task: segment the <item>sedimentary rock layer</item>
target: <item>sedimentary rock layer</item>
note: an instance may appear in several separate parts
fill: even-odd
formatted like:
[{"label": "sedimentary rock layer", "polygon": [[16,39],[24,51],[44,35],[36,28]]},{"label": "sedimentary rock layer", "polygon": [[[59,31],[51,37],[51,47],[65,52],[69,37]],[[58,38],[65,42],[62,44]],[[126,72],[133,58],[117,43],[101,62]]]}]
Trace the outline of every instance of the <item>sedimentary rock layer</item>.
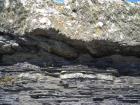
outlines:
[{"label": "sedimentary rock layer", "polygon": [[117,77],[115,76],[117,72],[116,70],[102,70],[97,68],[93,68],[81,65],[73,66],[75,65],[59,67],[53,67],[41,68],[37,66],[26,63],[19,63],[12,66],[1,66],[0,71],[1,78],[0,79],[0,105],[33,105],[31,104],[38,105],[93,105],[115,105],[113,104],[122,105],[139,105],[140,103],[140,77],[125,76]]}]

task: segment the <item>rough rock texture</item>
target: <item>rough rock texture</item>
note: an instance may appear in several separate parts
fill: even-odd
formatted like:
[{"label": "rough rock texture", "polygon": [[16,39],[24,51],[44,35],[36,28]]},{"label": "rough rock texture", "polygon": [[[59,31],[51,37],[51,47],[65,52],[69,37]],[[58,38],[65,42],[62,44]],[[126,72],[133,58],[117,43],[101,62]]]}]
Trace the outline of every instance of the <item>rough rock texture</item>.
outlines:
[{"label": "rough rock texture", "polygon": [[0,0],[0,105],[140,105],[140,29],[140,3],[129,3],[124,0],[64,0],[64,2],[60,0]]},{"label": "rough rock texture", "polygon": [[119,73],[114,69],[110,70],[102,70],[97,68],[93,68],[85,66],[80,65],[74,66],[64,66],[60,68],[56,67],[52,67],[42,68],[26,63],[20,63],[12,66],[1,66],[0,71],[1,78],[0,79],[0,105],[139,105],[140,103],[140,77],[136,77],[126,76],[116,77],[115,75]]},{"label": "rough rock texture", "polygon": [[[13,48],[15,49],[18,47],[25,47],[24,44],[31,44],[36,48],[36,44],[32,44],[37,43],[37,48],[42,49],[46,52],[66,58],[72,59],[78,57],[82,53],[87,53],[97,57],[105,56],[115,54],[129,55],[140,56],[140,29],[139,31],[140,23],[140,3],[129,3],[125,1],[121,0],[105,0],[107,1],[101,0],[67,0],[63,3],[56,2],[58,1],[48,0],[1,0],[0,7],[0,30],[1,34],[11,33],[8,37],[18,37],[18,39],[13,39],[8,42],[4,42],[3,40],[10,40],[5,38],[6,36],[1,35],[1,45],[0,50],[1,49],[0,53],[13,53]],[[33,43],[26,39],[28,36],[33,39]],[[23,43],[17,42],[20,39],[25,41]],[[30,50],[30,51],[35,48],[31,48]],[[39,39],[38,37],[44,37]],[[46,36],[46,40],[42,40],[45,38]]]}]

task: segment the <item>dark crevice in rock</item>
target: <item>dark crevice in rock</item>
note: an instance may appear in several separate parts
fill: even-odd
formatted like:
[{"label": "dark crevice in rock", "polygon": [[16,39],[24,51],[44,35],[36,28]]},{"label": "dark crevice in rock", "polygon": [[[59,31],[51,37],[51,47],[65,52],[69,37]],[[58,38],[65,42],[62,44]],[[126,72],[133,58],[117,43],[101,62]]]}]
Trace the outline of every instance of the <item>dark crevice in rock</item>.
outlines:
[{"label": "dark crevice in rock", "polygon": [[109,40],[96,40],[96,39],[92,41],[87,42],[85,41],[73,39],[71,39],[60,33],[59,31],[52,28],[51,28],[47,30],[37,29],[30,33],[29,32],[29,36],[37,39],[38,38],[42,40],[44,40],[41,38],[51,39],[52,41],[54,40],[62,42],[69,45],[70,46],[76,49],[82,53],[89,53],[94,57],[100,57],[116,54],[120,54],[126,56],[124,55],[129,56],[135,56],[139,57],[140,55],[139,50],[140,52],[140,46],[138,45],[130,46],[116,42],[113,42]]},{"label": "dark crevice in rock", "polygon": [[0,66],[2,62],[2,56],[0,54]]},{"label": "dark crevice in rock", "polygon": [[59,41],[69,45],[70,46],[76,49],[81,50],[84,52],[87,52],[86,47],[85,49],[86,45],[85,47],[85,42],[81,40],[77,40],[71,39],[67,37],[63,34],[60,32],[58,32],[60,31],[53,28],[51,28],[47,30],[37,29],[36,28],[33,32],[29,33],[28,34],[29,37],[34,38],[40,38],[42,41],[43,39],[41,38],[47,39],[49,39]]},{"label": "dark crevice in rock", "polygon": [[[118,70],[121,76],[122,75],[140,75],[140,72],[138,71],[140,68],[139,66],[140,46],[134,45],[136,46],[128,46],[107,40],[95,40],[88,42],[80,40],[77,40],[71,39],[62,34],[57,30],[56,30],[52,28],[46,31],[41,29],[37,29],[30,33],[26,33],[28,34],[23,36],[18,36],[10,34],[5,33],[1,33],[2,42],[3,40],[2,46],[7,46],[7,48],[1,47],[2,49],[0,53],[1,53],[1,64],[5,64],[3,65],[9,64],[11,65],[20,62],[27,62],[38,65],[42,66],[47,65],[61,66],[64,65],[77,65],[81,64],[83,65],[87,65],[90,67],[96,67],[100,69],[105,69],[112,68]],[[129,62],[132,60],[129,60],[132,56],[136,56],[132,58],[137,59],[135,62]],[[115,58],[112,58],[112,55],[119,55],[117,56],[121,58],[119,60]],[[128,62],[126,62],[127,60],[128,59]],[[122,61],[124,60],[125,62]]]}]

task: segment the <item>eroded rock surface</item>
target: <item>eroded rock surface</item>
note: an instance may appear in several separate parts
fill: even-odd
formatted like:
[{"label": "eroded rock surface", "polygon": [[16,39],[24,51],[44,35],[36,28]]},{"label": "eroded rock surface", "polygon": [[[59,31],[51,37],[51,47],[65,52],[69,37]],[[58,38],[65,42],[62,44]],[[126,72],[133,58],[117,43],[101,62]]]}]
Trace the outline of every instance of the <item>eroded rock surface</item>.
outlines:
[{"label": "eroded rock surface", "polygon": [[[19,37],[28,35],[31,37],[36,37],[41,35],[51,39],[46,39],[44,44],[44,42],[41,38],[42,43],[38,43],[39,47],[44,47],[47,52],[54,53],[59,56],[66,58],[76,58],[78,55],[75,49],[76,47],[79,52],[79,48],[83,48],[80,52],[86,51],[84,52],[89,53],[93,56],[99,57],[104,56],[115,54],[132,55],[136,56],[140,56],[140,33],[139,29],[140,25],[140,3],[129,3],[123,0],[105,0],[107,1],[99,0],[66,0],[63,4],[52,0],[27,0],[29,1],[23,0],[12,0],[14,1],[6,0],[1,0],[0,24],[0,32],[5,33],[9,33]],[[13,42],[17,40],[13,40],[12,44],[8,42],[1,48],[3,52],[13,52],[13,49],[11,49],[11,46],[17,47],[19,45]],[[31,43],[27,41],[26,43]],[[7,49],[7,51],[4,50]]]},{"label": "eroded rock surface", "polygon": [[114,69],[115,70],[103,69],[95,68],[82,65],[73,65],[58,67],[45,67],[41,68],[31,64],[25,63],[19,63],[21,64],[16,64],[12,66],[1,66],[0,75],[1,75],[0,82],[0,105],[32,105],[30,104],[38,105],[75,105],[111,105],[139,105],[140,103],[140,77],[124,76],[120,76],[118,71]]},{"label": "eroded rock surface", "polygon": [[123,0],[63,0],[58,2],[58,0],[0,0],[0,105],[139,105],[140,103],[140,29],[140,3],[129,3]]}]

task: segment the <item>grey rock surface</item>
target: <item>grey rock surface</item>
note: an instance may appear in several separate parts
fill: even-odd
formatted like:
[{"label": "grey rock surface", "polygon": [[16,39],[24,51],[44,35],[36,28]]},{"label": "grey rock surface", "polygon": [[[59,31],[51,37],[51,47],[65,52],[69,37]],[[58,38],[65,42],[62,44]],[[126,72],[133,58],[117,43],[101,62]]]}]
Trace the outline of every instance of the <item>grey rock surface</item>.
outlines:
[{"label": "grey rock surface", "polygon": [[[29,1],[23,0],[1,0],[0,25],[0,32],[4,33],[8,33],[12,34],[16,36],[24,36],[28,35],[31,37],[38,36],[42,35],[44,37],[48,37],[56,39],[55,41],[49,39],[50,45],[43,44],[47,50],[51,49],[51,52],[56,53],[61,56],[68,58],[74,58],[78,56],[78,55],[74,49],[65,44],[62,44],[62,42],[67,43],[75,48],[82,48],[86,51],[95,56],[99,57],[114,54],[118,54],[140,56],[140,30],[139,32],[140,24],[140,3],[130,3],[123,0],[104,0],[106,1],[100,0],[68,0],[61,4],[57,3],[52,0],[27,0]],[[5,47],[7,50],[6,52],[12,52],[11,46],[13,45],[9,44],[4,46],[4,48],[0,48],[5,51]],[[62,41],[59,44],[56,40]],[[54,36],[49,34],[56,34],[54,38]],[[64,52],[61,50],[65,48]],[[58,30],[58,32],[54,31],[54,30]],[[54,45],[58,44],[58,46]],[[54,29],[53,32],[52,28]]]},{"label": "grey rock surface", "polygon": [[130,3],[123,0],[64,0],[64,3],[57,0],[0,0],[0,105],[140,105],[140,29],[140,3]]},{"label": "grey rock surface", "polygon": [[140,103],[140,77],[136,76],[134,77],[127,75],[129,76],[115,76],[115,73],[117,73],[117,70],[102,69],[90,67],[82,65],[73,65],[58,67],[46,67],[41,68],[31,64],[25,63],[19,63],[21,64],[16,64],[12,66],[1,66],[0,74],[2,75],[0,79],[0,105],[33,105],[31,104],[38,105],[139,105]]}]

